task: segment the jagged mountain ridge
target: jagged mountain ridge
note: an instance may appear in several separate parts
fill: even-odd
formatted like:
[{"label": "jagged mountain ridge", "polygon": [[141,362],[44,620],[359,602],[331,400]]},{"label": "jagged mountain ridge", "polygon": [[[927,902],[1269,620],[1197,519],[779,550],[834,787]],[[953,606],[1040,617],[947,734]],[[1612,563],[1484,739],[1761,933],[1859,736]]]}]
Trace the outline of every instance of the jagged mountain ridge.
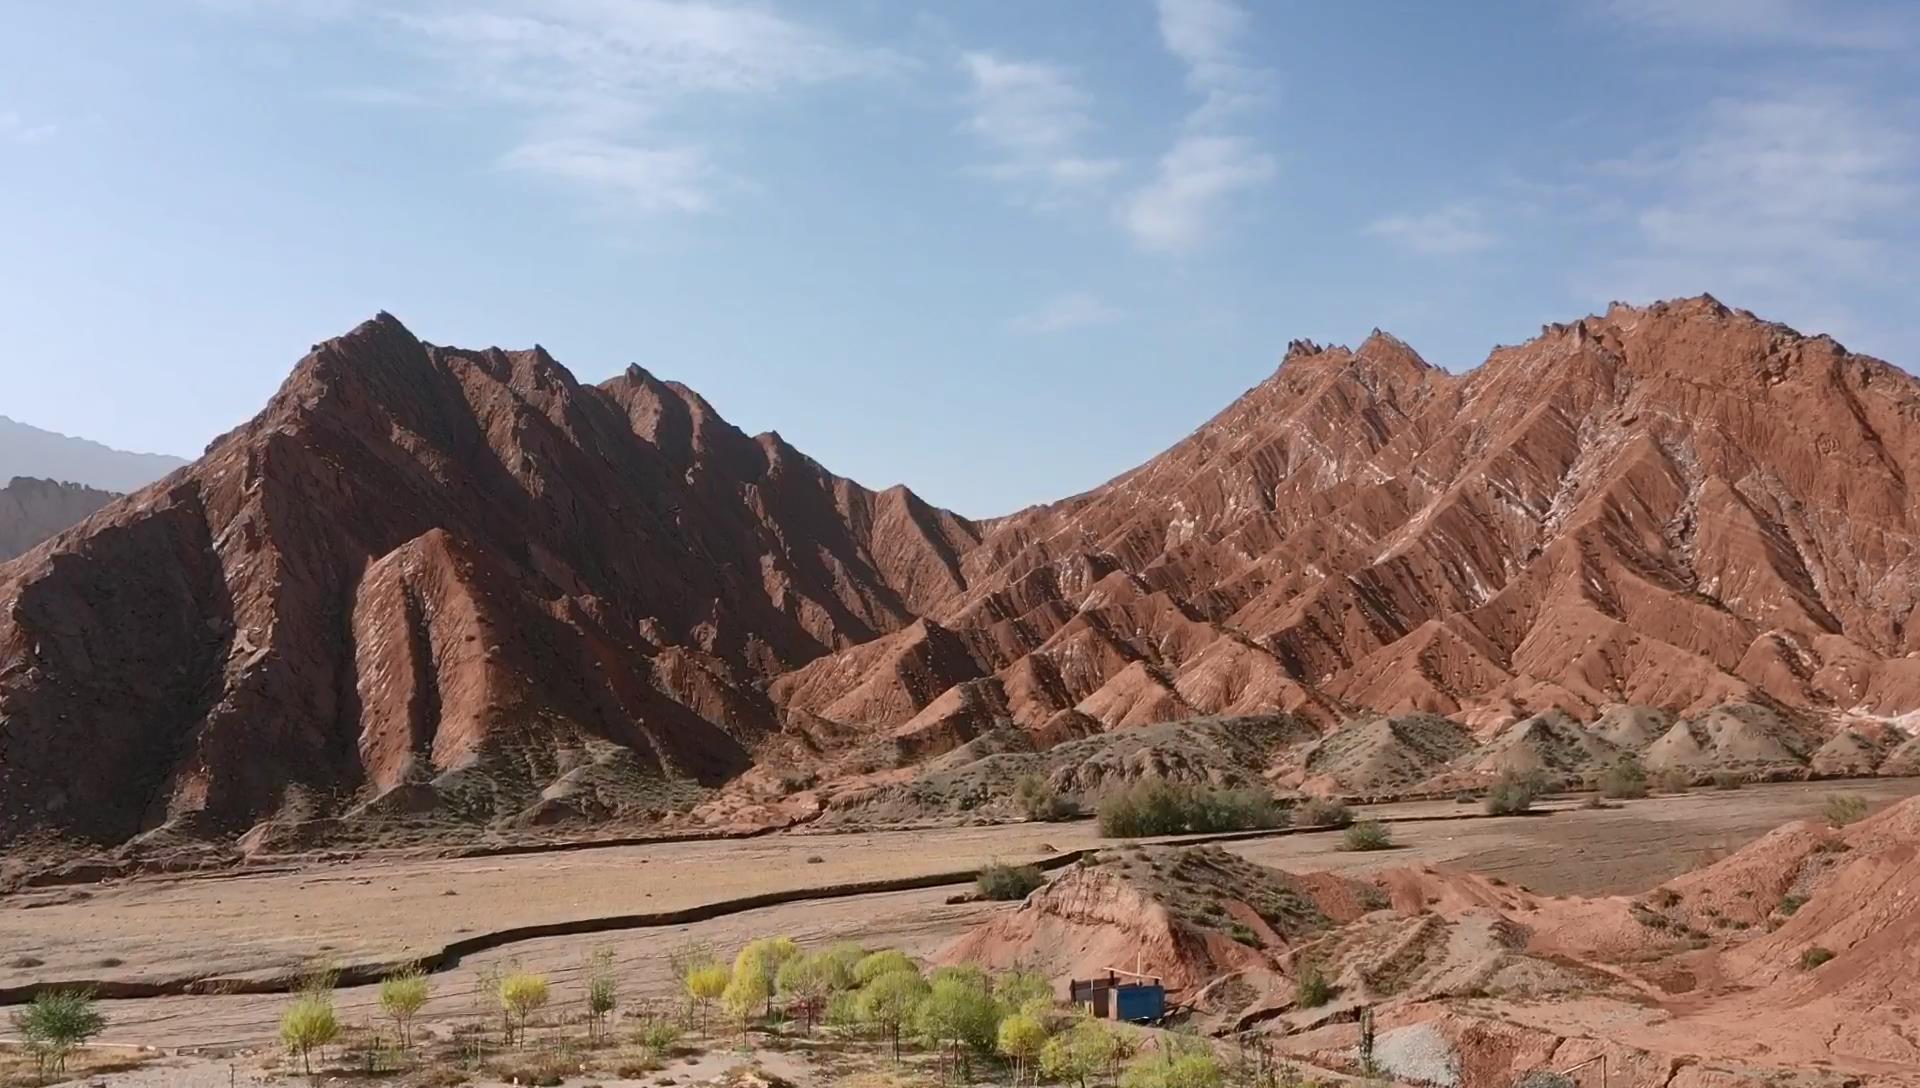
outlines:
[{"label": "jagged mountain ridge", "polygon": [[1295,343],[1276,372],[1168,452],[1090,493],[981,523],[935,508],[901,487],[877,493],[827,471],[773,435],[745,436],[690,390],[635,368],[597,387],[579,383],[543,351],[466,351],[423,344],[387,314],[314,349],[257,419],[220,440],[192,467],[121,502],[0,570],[0,840],[41,830],[115,842],[157,827],[232,830],[287,808],[337,809],[403,787],[429,789],[487,817],[536,808],[563,779],[665,771],[713,784],[740,774],[776,732],[804,748],[878,735],[919,759],[1011,722],[1040,743],[1182,716],[1287,710],[1329,726],[1360,710],[1433,711],[1481,725],[1554,704],[1579,714],[1619,701],[1694,710],[1733,698],[1897,716],[1920,706],[1911,614],[1919,585],[1906,480],[1920,454],[1920,384],[1891,366],[1701,298],[1587,317],[1451,375],[1383,333],[1350,350]]},{"label": "jagged mountain ridge", "polygon": [[81,484],[97,489],[122,493],[137,489],[188,463],[183,459],[168,455],[121,451],[90,440],[52,432],[0,415],[0,479],[19,477],[50,479]]}]

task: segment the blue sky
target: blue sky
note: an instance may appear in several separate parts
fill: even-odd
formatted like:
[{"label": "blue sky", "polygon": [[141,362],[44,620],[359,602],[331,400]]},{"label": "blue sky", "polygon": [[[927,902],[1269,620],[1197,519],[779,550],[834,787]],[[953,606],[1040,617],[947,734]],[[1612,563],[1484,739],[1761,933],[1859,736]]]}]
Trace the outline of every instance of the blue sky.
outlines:
[{"label": "blue sky", "polygon": [[470,346],[543,344],[586,381],[635,362],[696,387],[746,431],[773,429],[832,468],[877,488],[903,480],[934,502],[983,516],[1086,489],[1170,444],[1273,370],[1289,338],[1355,343],[1377,324],[1452,369],[1614,300],[1705,292],[1913,368],[1920,365],[1920,5],[1756,0],[1349,4],[1218,0],[677,2],[666,0],[200,0],[50,3],[0,0],[0,413],[125,448],[189,454],[257,410],[308,346],[386,308],[426,339]]}]

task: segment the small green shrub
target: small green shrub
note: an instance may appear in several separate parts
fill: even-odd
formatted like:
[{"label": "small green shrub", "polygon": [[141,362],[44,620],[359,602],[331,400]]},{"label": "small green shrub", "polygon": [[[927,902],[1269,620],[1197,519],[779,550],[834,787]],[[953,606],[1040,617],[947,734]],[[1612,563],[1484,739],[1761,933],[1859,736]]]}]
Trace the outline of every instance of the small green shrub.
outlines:
[{"label": "small green shrub", "polygon": [[1262,943],[1258,935],[1251,927],[1236,921],[1229,926],[1229,934],[1234,941],[1246,946],[1256,948],[1262,947]]},{"label": "small green shrub", "polygon": [[1712,778],[1715,788],[1721,790],[1736,790],[1741,788],[1745,780],[1743,776],[1737,772],[1722,769],[1715,771]]},{"label": "small green shrub", "polygon": [[1172,783],[1158,778],[1144,778],[1101,797],[1097,812],[1100,830],[1104,836],[1118,838],[1195,833],[1209,833],[1285,826],[1287,814],[1265,789],[1219,789]]},{"label": "small green shrub", "polygon": [[1531,811],[1534,800],[1544,791],[1542,779],[1536,774],[1523,774],[1507,772],[1489,790],[1484,802],[1484,809],[1487,814],[1499,816],[1524,814]]},{"label": "small green shrub", "polygon": [[1826,798],[1823,810],[1827,822],[1834,827],[1843,827],[1858,821],[1866,816],[1869,806],[1865,800],[1856,796],[1840,794],[1833,794]]},{"label": "small green shrub", "polygon": [[1296,980],[1296,1004],[1302,1008],[1316,1008],[1326,1004],[1331,998],[1334,992],[1331,984],[1316,967],[1308,966]]},{"label": "small green shrub", "polygon": [[1616,799],[1644,798],[1649,791],[1646,772],[1637,759],[1631,755],[1623,755],[1613,764],[1601,773],[1598,784],[1599,793],[1602,797]]},{"label": "small green shrub", "polygon": [[1806,897],[1795,895],[1786,895],[1780,902],[1777,909],[1782,915],[1792,917],[1807,901]]},{"label": "small green shrub", "polygon": [[1389,828],[1379,820],[1363,820],[1347,828],[1343,836],[1343,848],[1350,851],[1373,851],[1389,849],[1394,846]]},{"label": "small green shrub", "polygon": [[1025,899],[1027,895],[1045,883],[1045,877],[1037,867],[1031,865],[1011,866],[994,861],[990,863],[980,871],[976,878],[976,889],[982,898],[999,901],[1015,901]]},{"label": "small green shrub", "polygon": [[1300,826],[1344,828],[1352,824],[1354,819],[1350,809],[1344,802],[1331,798],[1312,798],[1295,807],[1295,821]]},{"label": "small green shrub", "polygon": [[1053,822],[1069,819],[1078,814],[1078,807],[1070,800],[1051,787],[1044,778],[1037,774],[1026,774],[1016,780],[1013,793],[1015,804],[1027,819],[1036,821]]},{"label": "small green shrub", "polygon": [[1825,947],[1816,946],[1805,949],[1800,958],[1800,967],[1804,970],[1812,970],[1835,958],[1835,953]]}]

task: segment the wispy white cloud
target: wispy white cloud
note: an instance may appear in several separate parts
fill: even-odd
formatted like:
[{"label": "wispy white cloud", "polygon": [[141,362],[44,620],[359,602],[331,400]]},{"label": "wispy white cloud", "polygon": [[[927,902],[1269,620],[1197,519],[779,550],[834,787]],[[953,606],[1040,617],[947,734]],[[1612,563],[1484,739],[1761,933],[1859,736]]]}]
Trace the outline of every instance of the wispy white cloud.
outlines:
[{"label": "wispy white cloud", "polygon": [[1101,186],[1121,168],[1119,160],[1088,155],[1079,148],[1083,137],[1094,127],[1088,112],[1092,100],[1074,81],[1070,72],[1055,64],[1007,59],[988,52],[964,53],[961,65],[969,80],[968,100],[973,111],[966,127],[999,153],[1000,159],[980,169],[986,176],[1027,189],[1038,188],[1040,202],[1045,203]]},{"label": "wispy white cloud", "polygon": [[1910,117],[1829,86],[1812,86],[1761,98],[1719,98],[1672,138],[1595,167],[1618,186],[1600,207],[1625,229],[1601,264],[1579,275],[1575,285],[1597,296],[1642,299],[1709,292],[1760,311],[1819,321],[1835,332],[1860,332],[1851,319],[1851,298],[1920,289],[1905,260],[1920,199],[1920,149]]},{"label": "wispy white cloud", "polygon": [[414,52],[424,61],[416,81],[334,92],[338,98],[382,104],[499,109],[519,136],[498,156],[501,166],[562,181],[606,206],[644,213],[695,212],[714,208],[729,174],[714,165],[715,151],[702,140],[684,134],[690,107],[709,98],[768,101],[829,82],[875,77],[904,70],[912,63],[888,50],[846,42],[815,26],[762,6],[707,0],[418,0],[397,4],[374,4],[349,0],[200,0],[207,6],[254,15],[357,20],[374,28],[384,41]]},{"label": "wispy white cloud", "polygon": [[1233,0],[1158,0],[1158,25],[1164,46],[1187,67],[1187,85],[1206,99],[1189,120],[1189,125],[1222,121],[1234,113],[1268,102],[1271,93],[1272,75],[1266,69],[1245,61],[1238,44],[1251,23],[1249,14]]},{"label": "wispy white cloud", "polygon": [[1123,318],[1124,312],[1089,292],[1077,291],[1056,296],[1032,312],[1014,319],[1009,326],[1015,332],[1026,334],[1050,334],[1091,326],[1108,324]]},{"label": "wispy white cloud", "polygon": [[1117,218],[1140,247],[1163,252],[1185,252],[1217,235],[1220,218],[1232,208],[1235,196],[1268,184],[1278,171],[1276,159],[1234,129],[1237,121],[1271,99],[1272,73],[1245,60],[1239,44],[1251,21],[1246,11],[1232,0],[1158,0],[1159,29],[1164,46],[1187,67],[1187,85],[1203,99],[1187,117],[1172,147],[1159,158],[1153,177],[1119,202]]},{"label": "wispy white cloud", "polygon": [[1920,25],[1911,5],[1875,8],[1841,4],[1825,0],[1608,0],[1598,9],[1621,23],[1661,32],[1729,42],[1782,43],[1831,49],[1885,51],[1911,48]]},{"label": "wispy white cloud", "polygon": [[1189,250],[1214,236],[1218,218],[1234,195],[1266,184],[1278,172],[1273,157],[1257,150],[1248,141],[1232,136],[1186,134],[1160,159],[1154,179],[1126,199],[1120,210],[1121,221],[1139,244],[1148,249],[1175,252]]},{"label": "wispy white cloud", "polygon": [[1468,204],[1453,204],[1429,212],[1393,214],[1376,219],[1364,228],[1364,234],[1380,238],[1410,251],[1425,255],[1457,255],[1485,249],[1494,243],[1495,238],[1486,225],[1480,210]]},{"label": "wispy white cloud", "polygon": [[0,111],[0,142],[27,144],[36,143],[52,137],[58,130],[55,124],[30,122],[19,114],[11,111]]},{"label": "wispy white cloud", "polygon": [[709,211],[715,206],[715,194],[726,178],[712,166],[704,149],[697,147],[638,147],[592,138],[574,138],[522,144],[501,158],[504,167],[576,186],[592,196],[609,202],[615,208],[647,213],[693,213]]}]

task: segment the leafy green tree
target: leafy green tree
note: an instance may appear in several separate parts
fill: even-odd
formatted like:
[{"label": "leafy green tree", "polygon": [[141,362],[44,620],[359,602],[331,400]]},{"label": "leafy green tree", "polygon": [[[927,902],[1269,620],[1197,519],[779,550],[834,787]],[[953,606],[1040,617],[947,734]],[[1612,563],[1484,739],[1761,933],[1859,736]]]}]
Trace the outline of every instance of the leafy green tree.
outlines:
[{"label": "leafy green tree", "polygon": [[548,1005],[552,991],[545,975],[514,968],[500,979],[497,992],[500,1004],[508,1019],[512,1043],[516,1037],[519,1045],[524,1046],[529,1022],[533,1014]]},{"label": "leafy green tree", "polygon": [[937,973],[924,1000],[916,1011],[914,1021],[917,1033],[924,1042],[941,1053],[943,1073],[957,1070],[963,1077],[969,1073],[971,1054],[989,1052],[995,1044],[1000,1013],[984,982],[984,976],[976,970],[971,975],[959,969],[943,976]]},{"label": "leafy green tree", "polygon": [[761,1009],[763,1004],[770,1004],[772,992],[765,979],[757,970],[742,971],[736,968],[721,996],[721,1004],[736,1025],[743,1041],[746,1039],[749,1025],[755,1012]]},{"label": "leafy green tree", "polygon": [[770,1020],[773,1014],[772,999],[777,990],[778,972],[783,964],[799,954],[798,946],[789,936],[777,936],[752,940],[737,954],[734,966],[734,981],[739,982],[743,974],[757,976],[758,992],[762,993],[766,1003],[765,1014]]},{"label": "leafy green tree", "polygon": [[882,975],[890,973],[910,973],[918,977],[919,970],[912,960],[897,949],[883,949],[867,955],[856,964],[854,970],[854,981],[863,988]]},{"label": "leafy green tree", "polygon": [[330,991],[310,990],[299,995],[283,1014],[280,1026],[281,1039],[289,1050],[300,1056],[304,1073],[311,1075],[311,1052],[335,1040],[341,1032]]},{"label": "leafy green tree", "polygon": [[881,1031],[891,1042],[895,1061],[900,1058],[900,1038],[906,1026],[913,1023],[918,1009],[929,993],[929,986],[910,965],[908,970],[892,970],[881,974],[869,981],[860,991],[858,1013],[861,1021]]},{"label": "leafy green tree", "polygon": [[1034,971],[1015,969],[994,978],[992,990],[995,999],[1007,1015],[1022,1011],[1039,1012],[1048,1009],[1055,1003],[1056,995],[1053,985],[1046,976]]},{"label": "leafy green tree", "polygon": [[1037,1058],[1048,1039],[1047,1028],[1038,1016],[1027,1012],[1016,1012],[1001,1021],[997,1030],[996,1049],[1014,1062],[1014,1085],[1019,1086],[1029,1065]]},{"label": "leafy green tree", "polygon": [[723,965],[716,962],[694,967],[685,977],[683,984],[690,1001],[699,1011],[702,1031],[706,1029],[709,1011],[714,1003],[722,998],[731,980],[731,972]]},{"label": "leafy green tree", "polygon": [[1067,1030],[1055,1035],[1043,1046],[1040,1057],[1041,1070],[1046,1076],[1072,1084],[1077,1088],[1086,1088],[1090,1079],[1104,1073],[1110,1076],[1131,1051],[1130,1041],[1109,1023],[1084,1016]]},{"label": "leafy green tree", "polygon": [[805,1033],[810,1035],[813,1024],[823,1011],[828,997],[834,992],[832,963],[822,954],[802,954],[789,959],[779,967],[777,983],[780,994],[786,998],[790,1012],[798,1014],[803,1021]]},{"label": "leafy green tree", "polygon": [[43,990],[23,1009],[12,1013],[12,1021],[24,1044],[33,1053],[40,1076],[64,1073],[68,1054],[104,1030],[108,1020],[96,1007],[91,993],[81,989]]},{"label": "leafy green tree", "polygon": [[382,980],[378,992],[378,1000],[383,1011],[395,1024],[400,1047],[406,1049],[412,1045],[412,1024],[429,999],[430,987],[427,977],[418,967],[409,967]]}]

